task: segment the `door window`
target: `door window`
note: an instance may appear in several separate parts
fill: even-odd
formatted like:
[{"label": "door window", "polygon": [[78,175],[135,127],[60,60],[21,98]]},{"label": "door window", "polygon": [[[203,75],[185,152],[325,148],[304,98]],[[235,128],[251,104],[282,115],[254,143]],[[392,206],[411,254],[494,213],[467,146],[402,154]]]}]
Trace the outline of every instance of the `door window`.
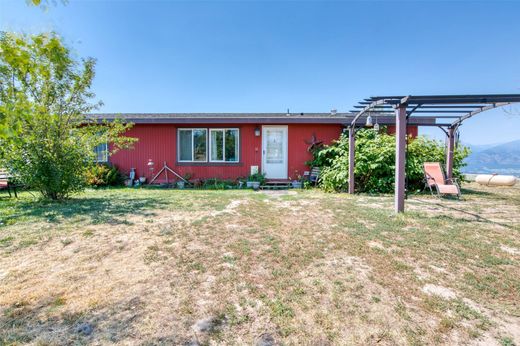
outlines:
[{"label": "door window", "polygon": [[266,163],[272,164],[279,163],[283,163],[284,159],[283,145],[284,135],[284,131],[280,129],[268,129],[266,139]]}]

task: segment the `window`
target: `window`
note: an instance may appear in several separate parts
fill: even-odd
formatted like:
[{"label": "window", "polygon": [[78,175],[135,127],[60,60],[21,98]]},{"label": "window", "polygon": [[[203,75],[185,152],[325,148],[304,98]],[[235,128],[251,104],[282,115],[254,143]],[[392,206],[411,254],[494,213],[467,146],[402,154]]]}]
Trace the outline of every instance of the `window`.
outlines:
[{"label": "window", "polygon": [[103,143],[98,145],[94,148],[95,158],[95,162],[108,162],[108,145],[107,143]]},{"label": "window", "polygon": [[178,129],[178,160],[181,162],[207,162],[207,129]]},{"label": "window", "polygon": [[210,129],[210,149],[210,162],[238,162],[239,158],[239,129]]},{"label": "window", "polygon": [[[231,162],[239,162],[239,129],[210,129],[201,128],[197,129],[178,129],[178,162]],[[207,136],[209,130],[209,138]]]}]

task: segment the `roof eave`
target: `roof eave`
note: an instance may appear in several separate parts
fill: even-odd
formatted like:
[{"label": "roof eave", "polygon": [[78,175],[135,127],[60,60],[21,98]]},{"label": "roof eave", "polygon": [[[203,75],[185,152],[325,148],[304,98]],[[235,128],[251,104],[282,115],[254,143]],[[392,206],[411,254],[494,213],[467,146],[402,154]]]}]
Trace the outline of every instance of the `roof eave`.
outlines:
[{"label": "roof eave", "polygon": [[[188,118],[119,118],[123,123],[146,124],[177,124],[181,125],[194,124],[270,124],[329,124],[346,125],[351,123],[353,116],[341,117],[308,117],[288,116],[279,118],[267,117],[264,118],[260,117],[236,118],[237,117],[227,118],[204,118],[200,117]],[[433,118],[427,117],[411,117],[409,120],[409,125],[432,124]],[[378,122],[382,125],[391,125],[395,124],[395,117],[391,116],[378,116]],[[93,120],[98,122],[107,121],[112,121],[116,118],[98,118]],[[360,123],[365,123],[365,117],[362,117]]]}]

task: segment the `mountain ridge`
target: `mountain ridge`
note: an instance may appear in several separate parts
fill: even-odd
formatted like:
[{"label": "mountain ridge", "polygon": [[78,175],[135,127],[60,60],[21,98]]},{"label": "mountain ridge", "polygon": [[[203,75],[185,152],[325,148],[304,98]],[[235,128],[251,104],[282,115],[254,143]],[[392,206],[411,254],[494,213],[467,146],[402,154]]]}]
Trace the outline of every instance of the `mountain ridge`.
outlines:
[{"label": "mountain ridge", "polygon": [[463,172],[468,173],[492,173],[507,174],[520,175],[520,140],[513,140],[515,141],[508,142],[485,148],[477,146],[467,145],[473,150],[466,160],[467,166],[463,168]]}]

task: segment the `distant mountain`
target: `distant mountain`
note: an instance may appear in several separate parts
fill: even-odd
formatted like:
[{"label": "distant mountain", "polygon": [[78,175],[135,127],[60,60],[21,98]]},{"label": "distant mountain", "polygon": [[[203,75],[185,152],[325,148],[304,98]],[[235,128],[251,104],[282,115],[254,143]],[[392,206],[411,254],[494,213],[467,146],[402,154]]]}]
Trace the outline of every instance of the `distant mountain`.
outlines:
[{"label": "distant mountain", "polygon": [[467,166],[462,170],[466,173],[488,173],[511,174],[520,176],[520,140],[509,142],[485,148],[485,146],[476,146],[468,145],[472,150],[472,152],[466,160]]},{"label": "distant mountain", "polygon": [[465,143],[461,143],[464,145],[470,148],[473,154],[474,153],[475,153],[483,151],[506,143],[500,143],[490,144],[478,145]]}]

